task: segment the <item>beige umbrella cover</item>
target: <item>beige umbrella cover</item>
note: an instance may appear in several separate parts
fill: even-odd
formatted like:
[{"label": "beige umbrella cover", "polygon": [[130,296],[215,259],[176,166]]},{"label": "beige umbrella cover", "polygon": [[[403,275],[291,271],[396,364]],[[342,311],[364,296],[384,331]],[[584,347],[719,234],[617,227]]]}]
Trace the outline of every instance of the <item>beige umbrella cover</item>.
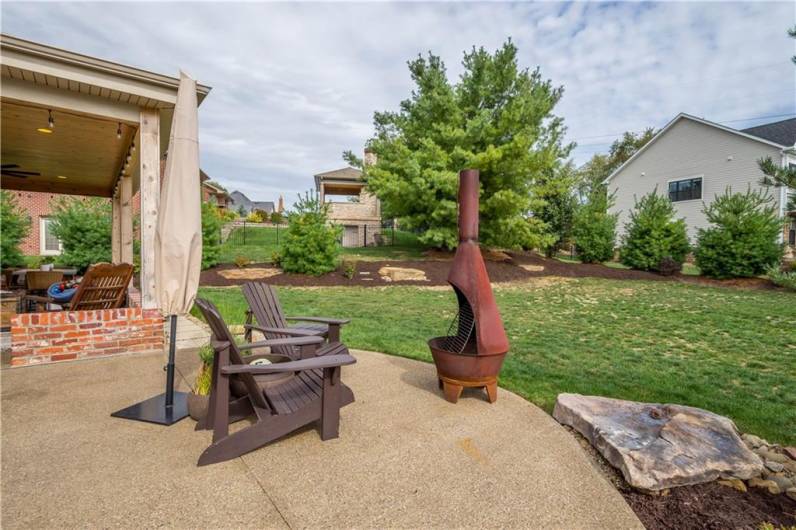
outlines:
[{"label": "beige umbrella cover", "polygon": [[158,306],[164,315],[186,314],[191,309],[197,292],[201,266],[202,244],[200,172],[199,165],[196,81],[180,71],[180,81],[170,136],[155,239],[155,282]]}]

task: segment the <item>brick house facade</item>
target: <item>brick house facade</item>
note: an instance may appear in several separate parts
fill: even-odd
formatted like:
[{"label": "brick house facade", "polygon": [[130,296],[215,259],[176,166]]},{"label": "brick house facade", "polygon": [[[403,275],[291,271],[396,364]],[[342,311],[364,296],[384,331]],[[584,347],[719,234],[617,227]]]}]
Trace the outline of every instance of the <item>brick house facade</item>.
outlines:
[{"label": "brick house facade", "polygon": [[[56,255],[60,253],[57,247],[57,240],[52,235],[47,239],[48,228],[46,227],[47,219],[52,216],[55,203],[67,195],[52,193],[8,190],[16,199],[17,204],[20,209],[28,214],[31,221],[29,233],[22,241],[20,247],[22,254],[27,256]],[[229,202],[229,195],[223,190],[209,182],[206,174],[202,171],[202,200],[212,203],[222,209],[226,209]],[[132,212],[134,217],[139,217],[141,200],[140,192],[136,192],[132,198]],[[161,177],[165,168],[165,159],[161,164]],[[82,200],[88,197],[76,195],[68,195]],[[41,236],[45,234],[45,240]],[[102,199],[107,200],[110,204],[110,199]]]},{"label": "brick house facade", "polygon": [[[46,233],[46,229],[43,225],[52,214],[55,201],[66,196],[64,195],[52,193],[9,190],[8,192],[14,196],[21,210],[27,212],[31,221],[29,233],[21,244],[21,252],[25,255],[30,256],[45,255],[49,254],[54,255],[59,253],[52,244],[52,238],[49,245],[42,245],[42,232]],[[86,198],[81,196],[70,196],[80,198]]]}]

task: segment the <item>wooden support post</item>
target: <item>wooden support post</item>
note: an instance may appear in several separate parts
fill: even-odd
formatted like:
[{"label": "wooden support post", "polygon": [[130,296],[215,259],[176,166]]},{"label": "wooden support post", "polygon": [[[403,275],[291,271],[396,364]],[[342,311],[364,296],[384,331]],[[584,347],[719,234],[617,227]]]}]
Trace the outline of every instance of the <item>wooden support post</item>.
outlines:
[{"label": "wooden support post", "polygon": [[133,227],[132,204],[132,190],[133,182],[131,176],[126,175],[121,178],[119,183],[120,191],[120,246],[121,244],[120,258],[121,262],[133,264]]},{"label": "wooden support post", "polygon": [[157,308],[155,288],[155,237],[160,198],[160,159],[159,114],[157,110],[147,109],[140,112],[140,137],[139,142],[141,213],[141,292],[142,308],[147,309]]},{"label": "wooden support post", "polygon": [[121,263],[121,207],[119,190],[117,189],[114,194],[112,201],[112,263],[117,264]]}]

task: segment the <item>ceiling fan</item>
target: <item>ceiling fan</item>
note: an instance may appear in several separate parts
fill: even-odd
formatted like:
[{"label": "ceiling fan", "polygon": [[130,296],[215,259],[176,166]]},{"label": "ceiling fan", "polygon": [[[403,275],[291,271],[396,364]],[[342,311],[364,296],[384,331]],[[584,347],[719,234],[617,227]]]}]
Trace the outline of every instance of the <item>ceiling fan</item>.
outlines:
[{"label": "ceiling fan", "polygon": [[2,176],[5,176],[21,178],[26,178],[29,176],[38,176],[41,174],[38,172],[26,171],[22,171],[15,169],[21,167],[17,164],[2,164],[1,169]]}]

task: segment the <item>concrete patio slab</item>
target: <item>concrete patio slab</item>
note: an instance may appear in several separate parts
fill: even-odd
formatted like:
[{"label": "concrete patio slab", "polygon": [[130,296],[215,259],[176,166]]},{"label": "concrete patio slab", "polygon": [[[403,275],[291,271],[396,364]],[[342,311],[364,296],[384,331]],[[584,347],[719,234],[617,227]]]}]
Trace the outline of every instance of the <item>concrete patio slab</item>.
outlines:
[{"label": "concrete patio slab", "polygon": [[[168,428],[111,418],[110,412],[162,391],[162,355],[126,356],[2,371],[2,527],[247,527],[446,527],[643,528],[619,494],[593,468],[574,439],[543,411],[512,393],[500,390],[498,402],[491,406],[476,392],[466,392],[457,405],[446,403],[437,389],[432,365],[370,352],[353,352],[360,362],[343,370],[343,378],[356,394],[357,402],[342,410],[340,439],[322,442],[314,429],[307,429],[232,461],[198,469],[194,463],[212,436],[207,432],[195,433],[190,419]],[[178,353],[178,366],[189,381],[198,361],[192,351]],[[186,378],[179,379],[178,388],[187,389]]]}]

